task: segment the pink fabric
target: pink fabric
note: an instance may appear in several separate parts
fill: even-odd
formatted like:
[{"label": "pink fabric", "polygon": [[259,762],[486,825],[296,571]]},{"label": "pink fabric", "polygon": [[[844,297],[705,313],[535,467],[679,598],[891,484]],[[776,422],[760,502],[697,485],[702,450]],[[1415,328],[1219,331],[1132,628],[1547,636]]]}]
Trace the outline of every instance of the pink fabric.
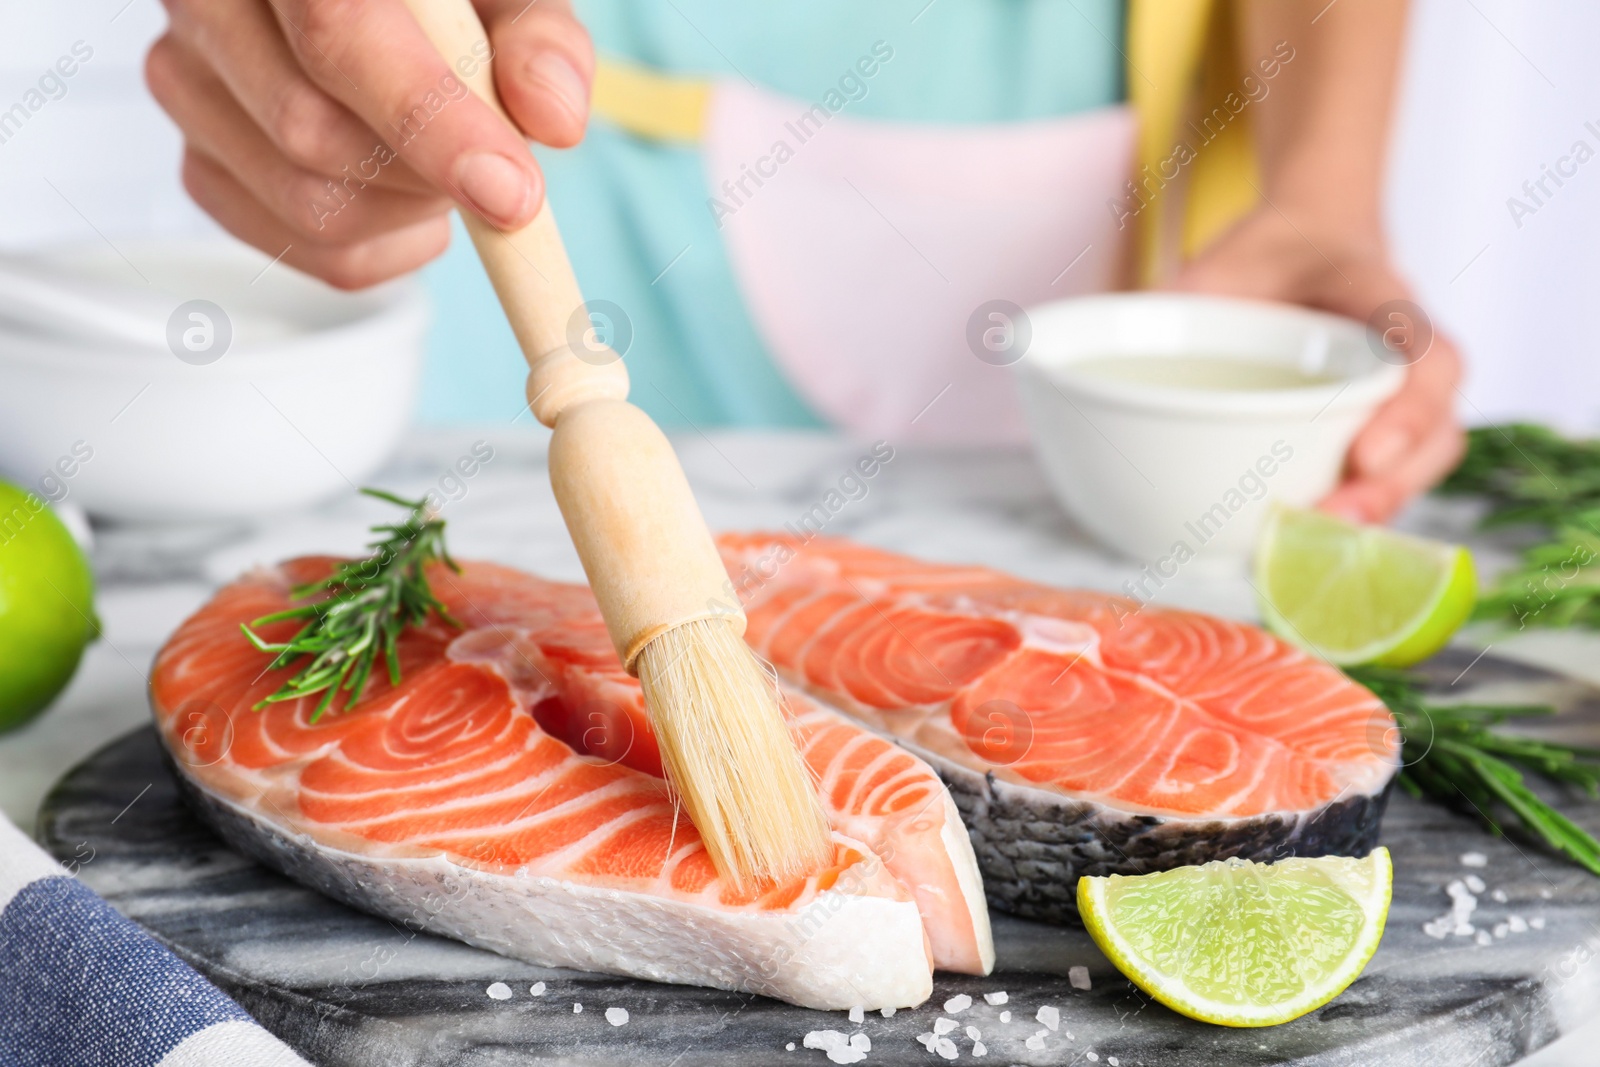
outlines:
[{"label": "pink fabric", "polygon": [[733,81],[718,85],[709,113],[705,152],[712,202],[736,277],[757,328],[782,372],[818,412],[849,433],[875,438],[972,443],[1016,442],[1025,439],[1011,368],[980,362],[967,343],[968,320],[979,306],[998,297],[1022,306],[1105,289],[1113,284],[1124,238],[1106,205],[1128,178],[1135,128],[1132,111],[1120,106],[1048,121],[982,126],[904,124],[854,118],[846,110],[800,128],[809,104]]}]

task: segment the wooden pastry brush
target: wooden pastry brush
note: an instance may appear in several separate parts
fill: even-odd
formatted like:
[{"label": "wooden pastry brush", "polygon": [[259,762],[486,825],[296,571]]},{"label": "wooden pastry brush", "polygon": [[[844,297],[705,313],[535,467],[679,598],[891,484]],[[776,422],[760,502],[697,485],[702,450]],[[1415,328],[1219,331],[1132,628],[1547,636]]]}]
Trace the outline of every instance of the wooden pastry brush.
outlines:
[{"label": "wooden pastry brush", "polygon": [[[518,232],[502,232],[467,211],[460,212],[530,367],[526,392],[533,415],[553,431],[548,458],[553,489],[622,663],[640,679],[664,767],[720,874],[740,885],[799,876],[820,866],[831,853],[829,833],[813,783],[782,714],[777,684],[742,640],[746,619],[727,589],[727,575],[671,445],[646,414],[626,401],[630,381],[620,357],[585,343],[574,349],[571,323],[585,305],[547,201],[532,222]],[[451,58],[489,56],[485,32],[469,0],[406,0],[434,46],[475,94],[505,117],[487,62],[454,63]],[[586,309],[578,325],[589,329]]]}]

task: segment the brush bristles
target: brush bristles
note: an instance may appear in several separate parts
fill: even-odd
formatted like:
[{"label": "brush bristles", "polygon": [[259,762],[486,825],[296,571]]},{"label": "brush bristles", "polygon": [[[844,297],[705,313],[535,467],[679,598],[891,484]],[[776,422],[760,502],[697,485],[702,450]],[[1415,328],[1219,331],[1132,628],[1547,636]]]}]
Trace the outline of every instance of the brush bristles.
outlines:
[{"label": "brush bristles", "polygon": [[731,625],[717,618],[686,622],[652,639],[640,652],[636,664],[666,773],[721,875],[741,887],[761,881],[783,882],[813,872],[831,856],[829,829],[812,778],[799,753],[782,710],[775,680],[764,670]]}]

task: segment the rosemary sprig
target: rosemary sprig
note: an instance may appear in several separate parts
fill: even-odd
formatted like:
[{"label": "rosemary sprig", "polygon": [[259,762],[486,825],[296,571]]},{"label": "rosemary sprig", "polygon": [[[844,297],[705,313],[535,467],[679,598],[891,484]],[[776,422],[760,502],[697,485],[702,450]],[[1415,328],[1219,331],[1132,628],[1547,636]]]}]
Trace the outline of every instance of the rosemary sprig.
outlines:
[{"label": "rosemary sprig", "polygon": [[1594,874],[1600,875],[1600,841],[1548,804],[1527,785],[1518,766],[1556,782],[1577,787],[1591,796],[1600,796],[1600,749],[1556,744],[1495,732],[1492,727],[1509,719],[1548,716],[1555,710],[1542,705],[1435,704],[1426,699],[1420,679],[1408,672],[1371,666],[1346,669],[1346,674],[1378,695],[1395,717],[1403,737],[1401,785],[1408,793],[1474,811],[1497,836],[1504,832],[1498,813],[1505,810],[1529,831]]},{"label": "rosemary sprig", "polygon": [[1482,496],[1489,504],[1483,527],[1533,526],[1540,540],[1524,550],[1519,565],[1503,575],[1479,601],[1475,617],[1515,621],[1519,626],[1600,628],[1600,440],[1571,440],[1547,428],[1527,423],[1469,430],[1467,452],[1460,465],[1440,487],[1441,494]]},{"label": "rosemary sprig", "polygon": [[[378,656],[383,654],[392,686],[401,682],[396,640],[407,627],[424,623],[432,612],[453,626],[461,626],[433,594],[425,572],[425,565],[438,559],[455,571],[460,571],[443,544],[444,521],[429,513],[423,500],[414,501],[368,487],[361,492],[411,510],[402,522],[372,526],[373,533],[383,536],[367,545],[375,551],[367,558],[343,561],[323,580],[294,587],[289,593],[294,600],[317,597],[313,602],[255,619],[240,628],[257,649],[275,656],[268,669],[285,668],[305,656],[312,658],[278,690],[254,706],[256,711],[271,703],[324,692],[309,721],[316,722],[341,690],[347,693],[346,709],[360,701]],[[289,619],[306,620],[300,630],[283,643],[265,641],[251,628]]]}]

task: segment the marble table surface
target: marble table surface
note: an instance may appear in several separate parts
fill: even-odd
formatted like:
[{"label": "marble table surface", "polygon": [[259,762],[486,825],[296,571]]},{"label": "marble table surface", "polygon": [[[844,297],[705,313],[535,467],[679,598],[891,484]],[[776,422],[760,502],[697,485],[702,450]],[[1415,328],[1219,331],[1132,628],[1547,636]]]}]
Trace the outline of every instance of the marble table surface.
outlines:
[{"label": "marble table surface", "polygon": [[[357,551],[385,507],[351,494],[315,508],[254,523],[97,528],[93,553],[104,632],[61,701],[35,724],[0,737],[0,811],[31,829],[41,799],[60,775],[105,743],[146,721],[143,692],[149,660],[167,633],[217,586],[252,564],[302,552]],[[984,562],[1054,584],[1118,589],[1140,569],[1094,548],[1055,506],[1030,456],[1011,451],[942,451],[903,447],[857,499],[848,500],[832,514],[824,531],[937,559]],[[407,494],[434,490],[446,499],[452,546],[458,556],[492,558],[560,579],[582,576],[543,474],[544,433],[523,425],[417,431],[374,483]],[[810,434],[690,434],[676,442],[710,523],[719,528],[768,528],[795,522],[836,486],[866,446]],[[1590,1049],[1600,1032],[1578,1029],[1600,1003],[1589,927],[1564,932],[1569,953],[1553,963],[1573,973],[1537,993],[1536,1022],[1492,1017],[1489,1028],[1498,1036],[1480,1049],[1532,1048],[1560,1034],[1571,1034],[1523,1062],[1533,1067],[1563,1067],[1592,1061]],[[1600,637],[1584,634],[1502,634],[1477,627],[1458,638],[1462,664],[1483,650],[1600,683]],[[1253,616],[1253,594],[1241,571],[1195,562],[1160,589],[1157,600],[1242,617]],[[1472,535],[1472,508],[1430,501],[1412,510],[1405,525],[1435,535],[1467,539],[1490,570],[1507,558],[1506,547]],[[1447,910],[1443,883],[1463,871],[1431,868],[1413,873],[1427,883],[1418,906]],[[1511,854],[1565,885],[1573,870],[1538,853]],[[1222,1037],[1202,1028],[1172,1039],[1199,1057]],[[456,461],[486,444],[495,454],[468,479],[456,473]],[[1489,967],[1484,981],[1510,991],[1519,978]],[[1086,941],[1080,948],[1101,979],[1112,978]],[[1406,913],[1395,921],[1416,925],[1429,916]],[[1481,851],[1510,847],[1484,838]],[[1485,1055],[1481,1062],[1506,1062],[1504,1054]],[[1510,943],[1480,950],[1487,955],[1511,948]],[[819,1026],[847,1027],[842,1017]],[[826,1063],[818,1052],[795,1054]],[[1462,684],[1476,682],[1470,667]]]}]

